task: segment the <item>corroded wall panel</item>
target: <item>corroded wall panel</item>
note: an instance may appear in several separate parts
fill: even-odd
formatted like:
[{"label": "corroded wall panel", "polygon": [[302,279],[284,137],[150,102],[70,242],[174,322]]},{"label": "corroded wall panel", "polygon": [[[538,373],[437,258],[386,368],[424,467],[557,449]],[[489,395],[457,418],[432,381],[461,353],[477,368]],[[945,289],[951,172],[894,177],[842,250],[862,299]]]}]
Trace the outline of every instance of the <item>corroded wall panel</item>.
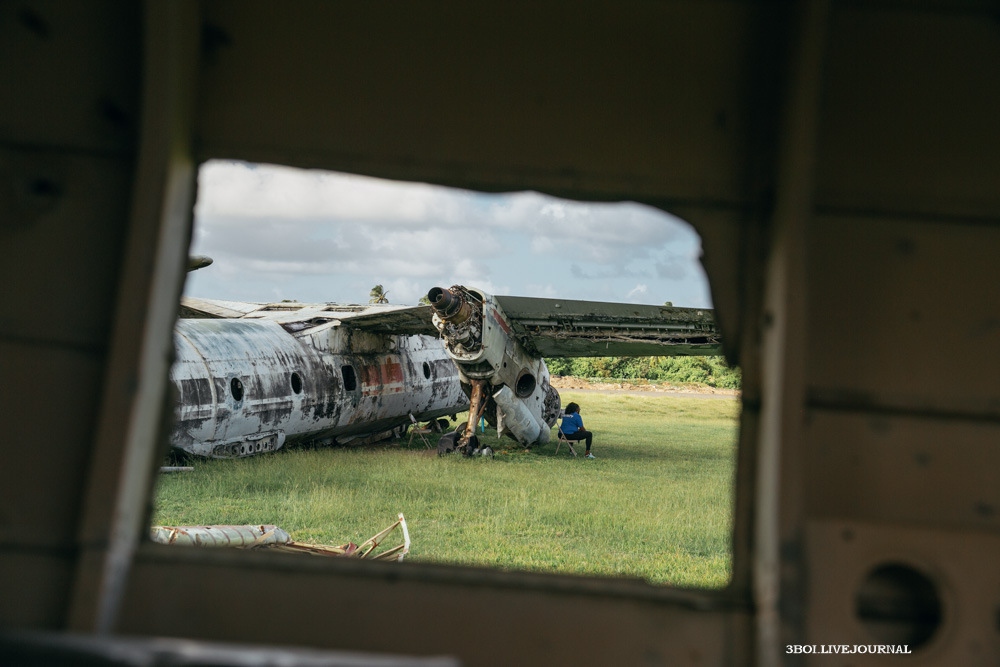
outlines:
[{"label": "corroded wall panel", "polygon": [[0,148],[0,208],[5,211],[0,231],[0,244],[4,249],[4,258],[0,265],[0,282],[13,288],[5,295],[0,320],[0,336],[49,342],[59,345],[102,349],[106,344],[113,308],[110,298],[105,304],[66,288],[71,284],[86,286],[86,294],[112,294],[117,287],[125,234],[120,222],[127,216],[130,203],[129,193],[134,169],[133,161],[127,157],[105,157],[75,153],[60,153],[49,150]]},{"label": "corroded wall panel", "polygon": [[4,573],[0,578],[0,628],[50,629],[61,629],[64,625],[77,555],[75,550],[35,550],[1,545],[0,550],[0,572]]},{"label": "corroded wall panel", "polygon": [[756,80],[758,63],[746,56],[754,49],[767,54],[775,42],[756,33],[773,29],[774,11],[743,3],[639,2],[585,5],[570,13],[558,4],[522,2],[473,5],[457,2],[432,2],[419,6],[346,3],[301,2],[277,12],[269,2],[205,2],[204,17],[211,29],[200,91],[199,138],[206,155],[315,166],[493,190],[531,188],[607,197],[666,197],[731,202],[741,199],[747,183],[741,165],[754,159],[748,134],[759,121],[753,95],[767,84]]},{"label": "corroded wall panel", "polygon": [[43,2],[2,3],[0,9],[0,62],[17,65],[0,68],[0,90],[5,90],[11,103],[0,105],[0,144],[54,148],[73,153],[115,153],[130,156],[135,147],[139,125],[139,101],[142,34],[140,30],[141,4],[124,0],[93,0],[85,3],[49,1]]},{"label": "corroded wall panel", "polygon": [[0,403],[4,417],[3,470],[8,473],[0,487],[0,544],[60,548],[75,545],[80,496],[85,484],[83,475],[88,459],[88,445],[93,438],[99,397],[97,390],[103,378],[103,360],[100,356],[66,349],[47,349],[39,346],[0,341]]},{"label": "corroded wall panel", "polygon": [[[691,608],[692,593],[659,591],[642,583],[492,572],[467,568],[409,564],[361,563],[343,560],[248,552],[211,553],[197,549],[183,550],[151,544],[144,547],[125,606],[119,631],[126,634],[153,634],[241,641],[252,631],[255,642],[380,651],[390,648],[416,655],[453,655],[467,665],[558,664],[631,665],[749,665],[748,612],[729,604],[719,592],[704,596],[697,610]],[[302,614],[303,609],[327,609],[333,600],[338,608],[378,610],[375,621],[367,614]],[[281,591],[267,599],[268,623],[260,623],[260,591]],[[585,632],[585,624],[600,618],[601,632]],[[457,631],[454,619],[471,619],[466,630]],[[162,595],[179,587],[186,591],[184,595]]]},{"label": "corroded wall panel", "polygon": [[986,3],[951,3],[902,4],[882,3],[882,7],[864,7],[865,3],[832,3],[823,107],[820,120],[817,203],[822,207],[994,217],[1000,207],[1000,125],[995,121],[1000,113],[1000,88],[995,84],[1000,47],[993,11]]},{"label": "corroded wall panel", "polygon": [[1000,348],[1000,283],[997,279],[997,252],[1000,247],[1000,227],[946,224],[908,220],[821,218],[810,228],[808,304],[809,329],[808,382],[812,403],[930,411],[1000,417],[1000,357],[993,352]]},{"label": "corroded wall panel", "polygon": [[807,439],[805,472],[806,502],[809,516],[816,518],[874,521],[956,529],[1000,531],[1000,423],[971,420],[942,420],[920,415],[905,416],[821,410],[809,411],[805,432]]},{"label": "corroded wall panel", "polygon": [[128,2],[100,1],[93,3],[49,2],[2,3],[0,11],[0,88],[6,92],[0,114],[0,241],[5,256],[0,278],[4,306],[0,321],[0,403],[5,424],[3,479],[0,494],[0,625],[64,628],[77,559],[78,523],[95,433],[128,211],[130,201],[138,126],[139,70],[142,35],[139,29],[140,5]]}]

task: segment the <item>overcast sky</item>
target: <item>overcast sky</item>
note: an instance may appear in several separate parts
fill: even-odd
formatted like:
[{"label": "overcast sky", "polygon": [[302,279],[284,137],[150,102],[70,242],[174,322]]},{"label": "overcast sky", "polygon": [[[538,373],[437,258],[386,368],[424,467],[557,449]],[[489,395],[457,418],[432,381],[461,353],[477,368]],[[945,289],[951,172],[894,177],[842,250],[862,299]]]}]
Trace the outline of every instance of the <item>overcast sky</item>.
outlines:
[{"label": "overcast sky", "polygon": [[671,300],[676,306],[711,307],[707,281],[699,262],[701,241],[689,225],[656,209],[632,203],[599,204],[568,201],[530,192],[497,195],[352,175],[214,160],[201,168],[192,253],[212,256],[215,264],[189,274],[186,295],[244,301],[298,300],[304,302],[367,303],[372,285],[383,284],[391,303],[414,304],[432,287],[464,284],[495,294],[658,304]]}]

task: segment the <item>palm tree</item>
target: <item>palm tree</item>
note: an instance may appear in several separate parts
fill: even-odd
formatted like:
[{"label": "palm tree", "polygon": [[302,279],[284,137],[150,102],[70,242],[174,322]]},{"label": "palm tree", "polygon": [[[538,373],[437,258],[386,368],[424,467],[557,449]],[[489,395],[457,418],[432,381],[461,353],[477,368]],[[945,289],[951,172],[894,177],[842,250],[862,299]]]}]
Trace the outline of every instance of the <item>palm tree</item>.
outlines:
[{"label": "palm tree", "polygon": [[370,298],[369,303],[374,304],[380,304],[389,303],[387,298],[388,292],[384,290],[383,285],[377,283],[370,291]]}]

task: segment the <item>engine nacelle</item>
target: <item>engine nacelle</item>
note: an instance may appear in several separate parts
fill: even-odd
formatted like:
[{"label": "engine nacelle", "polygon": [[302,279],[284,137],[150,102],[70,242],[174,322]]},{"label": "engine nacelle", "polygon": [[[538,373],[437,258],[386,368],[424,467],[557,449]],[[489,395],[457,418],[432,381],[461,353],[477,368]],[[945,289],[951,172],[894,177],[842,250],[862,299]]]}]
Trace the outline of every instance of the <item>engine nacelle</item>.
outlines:
[{"label": "engine nacelle", "polygon": [[502,433],[510,435],[526,446],[547,441],[550,428],[558,418],[560,403],[558,392],[550,386],[548,370],[543,359],[529,353],[518,340],[503,310],[491,295],[463,286],[454,286],[449,289],[436,287],[427,294],[434,311],[433,321],[445,342],[445,349],[458,368],[463,384],[486,383],[489,387],[487,415],[493,413],[488,408],[496,407],[496,427]]}]

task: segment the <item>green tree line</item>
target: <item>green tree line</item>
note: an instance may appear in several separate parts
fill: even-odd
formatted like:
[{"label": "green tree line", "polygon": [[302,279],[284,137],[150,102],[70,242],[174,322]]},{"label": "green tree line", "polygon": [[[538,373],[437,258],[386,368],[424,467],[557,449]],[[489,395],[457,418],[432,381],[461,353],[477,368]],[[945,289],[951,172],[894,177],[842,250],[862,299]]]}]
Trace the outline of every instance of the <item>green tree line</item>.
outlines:
[{"label": "green tree line", "polygon": [[687,357],[599,357],[546,359],[546,364],[553,375],[578,377],[592,379],[644,380],[676,383],[696,383],[718,388],[741,389],[741,376],[739,368],[729,368],[723,356],[691,356]]}]

